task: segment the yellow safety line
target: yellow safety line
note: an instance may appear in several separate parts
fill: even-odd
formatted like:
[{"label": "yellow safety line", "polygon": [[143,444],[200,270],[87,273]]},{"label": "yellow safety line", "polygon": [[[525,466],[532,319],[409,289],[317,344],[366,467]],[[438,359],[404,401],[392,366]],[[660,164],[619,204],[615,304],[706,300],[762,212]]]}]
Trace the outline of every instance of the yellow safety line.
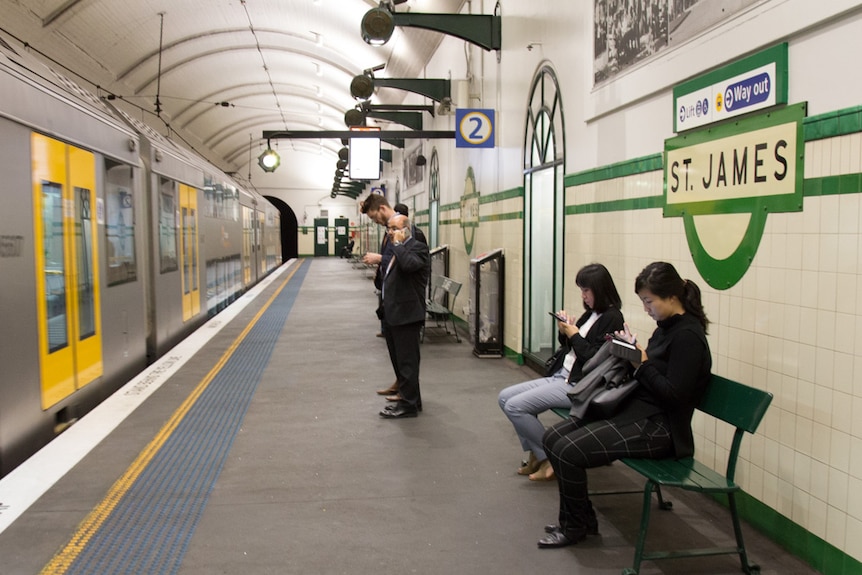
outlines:
[{"label": "yellow safety line", "polygon": [[149,444],[143,450],[121,477],[113,485],[106,496],[81,523],[69,542],[41,571],[41,575],[61,575],[65,573],[124,496],[158,451],[167,440],[200,396],[205,390],[260,318],[291,279],[302,263],[301,259],[284,281],[248,325],[225,352],[217,363],[196,387]]}]

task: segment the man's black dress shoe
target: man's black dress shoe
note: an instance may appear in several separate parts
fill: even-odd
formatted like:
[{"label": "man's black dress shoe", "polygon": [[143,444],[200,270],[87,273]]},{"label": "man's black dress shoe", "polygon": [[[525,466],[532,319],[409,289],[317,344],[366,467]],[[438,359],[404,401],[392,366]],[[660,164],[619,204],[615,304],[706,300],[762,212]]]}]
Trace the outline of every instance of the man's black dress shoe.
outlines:
[{"label": "man's black dress shoe", "polygon": [[547,534],[547,536],[539,540],[537,544],[539,548],[556,548],[563,547],[575,544],[576,542],[570,539],[560,531],[556,530]]},{"label": "man's black dress shoe", "polygon": [[547,536],[539,540],[537,544],[539,548],[558,548],[576,544],[579,541],[585,538],[586,534],[584,533],[580,536],[573,539],[567,536],[562,532],[558,530],[549,532]]},{"label": "man's black dress shoe", "polygon": [[418,410],[398,406],[393,409],[384,409],[378,413],[380,416],[386,419],[396,419],[417,417],[418,413]]},{"label": "man's black dress shoe", "polygon": [[[399,404],[395,403],[390,403],[385,406],[383,410],[390,411],[390,412],[399,408]],[[417,408],[418,413],[423,411],[422,405],[420,403]]]}]

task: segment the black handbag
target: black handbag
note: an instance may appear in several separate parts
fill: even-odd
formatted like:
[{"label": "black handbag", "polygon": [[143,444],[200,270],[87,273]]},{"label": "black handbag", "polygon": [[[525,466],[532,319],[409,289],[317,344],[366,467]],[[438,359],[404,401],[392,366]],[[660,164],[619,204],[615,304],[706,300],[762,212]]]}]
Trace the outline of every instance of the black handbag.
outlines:
[{"label": "black handbag", "polygon": [[545,372],[545,376],[549,377],[553,375],[562,368],[565,358],[569,351],[569,348],[565,346],[560,346],[555,352],[544,364]]},{"label": "black handbag", "polygon": [[638,384],[637,380],[631,377],[633,369],[629,362],[611,353],[612,342],[606,341],[594,356],[584,366],[584,376],[574,384],[567,394],[572,404],[570,415],[577,419],[583,419],[589,414],[591,419],[604,419],[613,416],[627,397],[632,393]]}]

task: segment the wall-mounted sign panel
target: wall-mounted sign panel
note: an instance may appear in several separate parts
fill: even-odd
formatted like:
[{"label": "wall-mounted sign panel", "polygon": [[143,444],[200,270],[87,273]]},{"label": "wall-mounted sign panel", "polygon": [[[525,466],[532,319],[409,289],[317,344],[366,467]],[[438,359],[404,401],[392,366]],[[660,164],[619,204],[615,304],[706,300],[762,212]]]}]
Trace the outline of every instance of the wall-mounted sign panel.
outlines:
[{"label": "wall-mounted sign panel", "polygon": [[[378,180],[380,176],[381,165],[380,146],[380,138],[358,137],[349,139],[349,146],[348,175],[351,180]],[[380,131],[379,127],[352,127],[350,132],[363,131],[361,132]]]},{"label": "wall-mounted sign panel", "polygon": [[457,128],[455,132],[456,148],[494,148],[494,133],[495,113],[494,109],[456,109],[456,124]]},{"label": "wall-mounted sign panel", "polygon": [[700,127],[743,114],[787,103],[787,44],[784,43],[678,86],[674,90],[674,131],[679,132]]}]

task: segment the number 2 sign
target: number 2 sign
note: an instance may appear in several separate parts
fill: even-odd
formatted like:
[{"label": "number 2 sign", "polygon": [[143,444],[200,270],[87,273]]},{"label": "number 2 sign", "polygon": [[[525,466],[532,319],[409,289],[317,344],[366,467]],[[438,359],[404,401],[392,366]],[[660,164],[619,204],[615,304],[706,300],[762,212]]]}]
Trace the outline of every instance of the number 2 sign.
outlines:
[{"label": "number 2 sign", "polygon": [[456,138],[456,148],[468,147],[477,148],[494,148],[494,131],[495,111],[491,109],[457,109],[456,114],[456,120],[457,128],[455,134]]}]

